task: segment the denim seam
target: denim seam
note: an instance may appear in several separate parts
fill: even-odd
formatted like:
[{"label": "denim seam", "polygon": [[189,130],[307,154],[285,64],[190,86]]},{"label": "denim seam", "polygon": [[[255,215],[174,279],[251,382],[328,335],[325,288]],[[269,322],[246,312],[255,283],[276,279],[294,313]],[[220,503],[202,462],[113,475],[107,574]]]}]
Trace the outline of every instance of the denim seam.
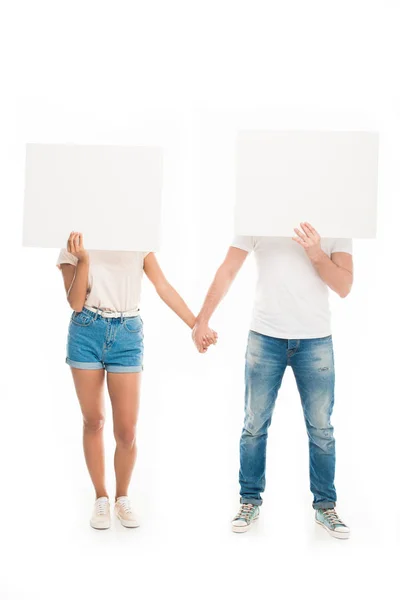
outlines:
[{"label": "denim seam", "polygon": [[[130,333],[137,333],[141,331],[142,327],[141,323],[139,323],[139,327],[134,330],[129,329],[126,325],[125,320],[122,324],[125,330]],[[135,316],[134,318],[136,318]]]},{"label": "denim seam", "polygon": [[107,337],[110,324],[108,321],[106,324],[106,330],[103,345],[102,350],[101,361],[103,364],[104,366],[105,362],[105,355],[107,347]]},{"label": "denim seam", "polygon": [[86,327],[92,324],[94,320],[94,318],[92,318],[86,323],[80,323],[77,321],[72,317],[71,318],[71,322],[75,325],[82,327]]}]

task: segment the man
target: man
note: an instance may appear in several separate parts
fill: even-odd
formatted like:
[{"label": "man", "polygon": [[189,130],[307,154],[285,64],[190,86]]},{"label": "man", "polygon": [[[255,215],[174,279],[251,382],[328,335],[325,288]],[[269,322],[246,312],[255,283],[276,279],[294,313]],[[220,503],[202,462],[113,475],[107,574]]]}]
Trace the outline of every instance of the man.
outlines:
[{"label": "man", "polygon": [[309,441],[310,482],[316,521],[334,537],[348,538],[351,532],[336,513],[335,466],[335,443],[330,419],[334,402],[334,364],[328,295],[328,287],[344,298],[350,292],[353,280],[352,243],[351,239],[321,239],[317,231],[307,222],[294,229],[296,235],[292,238],[256,237],[236,237],[214,279],[193,329],[193,339],[199,351],[204,353],[211,343],[215,343],[215,334],[208,324],[211,316],[229,288],[249,252],[254,251],[258,270],[258,281],[246,356],[245,379],[245,418],[240,443],[240,508],[232,523],[233,532],[246,532],[259,515],[265,484],[265,467],[267,436],[277,395],[287,365],[292,367],[301,399]]}]

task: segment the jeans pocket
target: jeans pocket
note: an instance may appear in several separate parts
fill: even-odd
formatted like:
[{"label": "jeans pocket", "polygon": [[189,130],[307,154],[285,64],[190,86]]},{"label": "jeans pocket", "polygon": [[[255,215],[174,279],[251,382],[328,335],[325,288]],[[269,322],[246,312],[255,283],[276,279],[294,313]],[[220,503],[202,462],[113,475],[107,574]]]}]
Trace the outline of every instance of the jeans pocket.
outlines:
[{"label": "jeans pocket", "polygon": [[79,312],[74,311],[72,314],[71,319],[71,323],[78,326],[84,327],[88,326],[93,323],[94,318],[94,314],[89,314],[83,311]]},{"label": "jeans pocket", "polygon": [[140,316],[138,315],[139,316],[130,317],[126,317],[123,321],[123,325],[125,329],[126,330],[130,333],[137,333],[141,331],[142,329],[142,320]]}]

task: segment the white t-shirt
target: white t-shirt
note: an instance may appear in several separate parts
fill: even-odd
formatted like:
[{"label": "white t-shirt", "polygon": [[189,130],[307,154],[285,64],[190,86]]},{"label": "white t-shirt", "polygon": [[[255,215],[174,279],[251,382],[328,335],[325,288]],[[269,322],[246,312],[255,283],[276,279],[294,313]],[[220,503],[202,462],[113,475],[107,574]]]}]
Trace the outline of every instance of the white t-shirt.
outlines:
[{"label": "white t-shirt", "polygon": [[[250,328],[259,333],[273,337],[288,339],[302,339],[324,337],[331,334],[329,299],[329,288],[322,280],[302,247],[290,238],[237,236],[231,245],[249,252],[254,251],[258,273],[257,287]],[[352,239],[321,239],[321,248],[330,257],[333,252],[352,253]]]},{"label": "white t-shirt", "polygon": [[[139,308],[144,259],[148,252],[128,251],[116,251],[88,250],[89,258],[88,293],[85,302],[85,306],[114,311],[132,311],[139,312]],[[61,249],[57,263],[58,268],[63,262],[76,265],[78,261],[76,257],[65,249]]]}]

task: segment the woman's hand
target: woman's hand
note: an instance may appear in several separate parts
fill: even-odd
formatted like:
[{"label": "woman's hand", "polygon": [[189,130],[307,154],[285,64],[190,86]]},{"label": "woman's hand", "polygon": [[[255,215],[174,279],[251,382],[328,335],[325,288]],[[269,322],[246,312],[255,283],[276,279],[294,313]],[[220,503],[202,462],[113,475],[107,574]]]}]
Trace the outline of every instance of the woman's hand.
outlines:
[{"label": "woman's hand", "polygon": [[79,232],[71,232],[71,233],[68,239],[67,246],[67,250],[77,258],[79,262],[84,262],[88,261],[89,257],[87,252],[84,248],[83,241],[83,234]]},{"label": "woman's hand", "polygon": [[195,345],[198,351],[202,353],[206,352],[209,346],[217,343],[218,338],[218,334],[214,330],[209,327],[208,323],[197,322],[193,328],[192,333],[192,338]]},{"label": "woman's hand", "polygon": [[307,222],[303,222],[300,224],[302,231],[296,228],[294,230],[298,237],[291,238],[304,248],[308,256],[312,262],[316,260],[320,257],[323,252],[321,246],[321,238],[317,231]]}]

